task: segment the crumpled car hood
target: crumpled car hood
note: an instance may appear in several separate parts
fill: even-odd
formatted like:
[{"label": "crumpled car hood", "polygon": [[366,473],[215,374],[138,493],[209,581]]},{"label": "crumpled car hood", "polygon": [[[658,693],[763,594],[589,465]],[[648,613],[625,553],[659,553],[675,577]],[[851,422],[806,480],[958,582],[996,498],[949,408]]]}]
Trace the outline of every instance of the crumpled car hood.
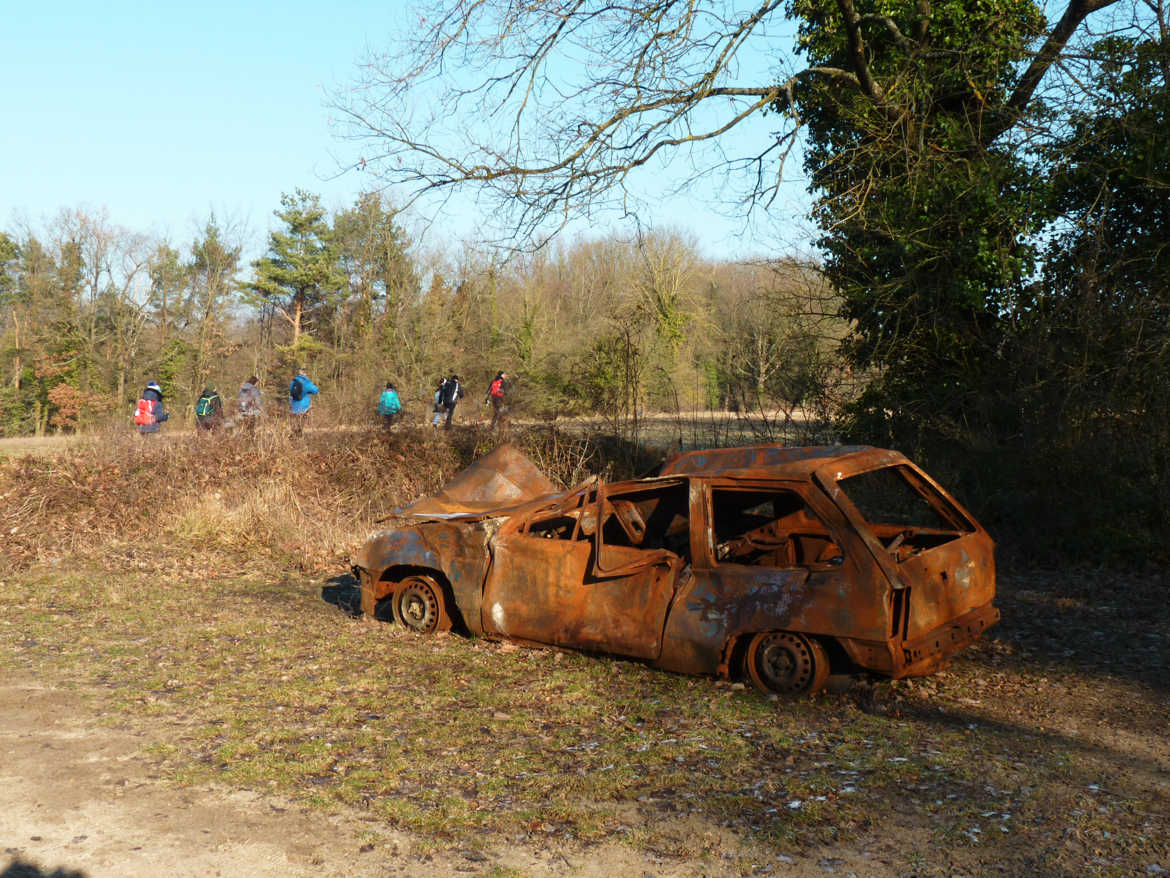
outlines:
[{"label": "crumpled car hood", "polygon": [[470,517],[503,514],[541,498],[558,494],[563,492],[512,444],[502,444],[461,471],[437,493],[395,510],[395,514],[424,518]]}]

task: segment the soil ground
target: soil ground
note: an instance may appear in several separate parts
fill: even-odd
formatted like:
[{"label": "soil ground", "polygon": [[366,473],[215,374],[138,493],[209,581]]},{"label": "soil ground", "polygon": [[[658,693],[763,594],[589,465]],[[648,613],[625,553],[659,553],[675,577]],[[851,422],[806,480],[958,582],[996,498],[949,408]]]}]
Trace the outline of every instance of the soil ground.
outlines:
[{"label": "soil ground", "polygon": [[[227,876],[311,878],[405,875],[461,876],[479,874],[538,876],[589,876],[595,878],[738,874],[712,865],[671,864],[620,845],[498,844],[488,852],[437,848],[412,834],[399,831],[381,839],[378,846],[363,843],[357,832],[364,818],[354,814],[324,815],[282,797],[209,785],[178,790],[166,783],[147,750],[164,732],[142,724],[109,727],[78,694],[36,680],[0,684],[0,838],[4,842],[3,878],[133,878]],[[836,874],[895,875],[896,845],[907,839],[875,838],[853,845],[773,859],[775,873],[796,876]]]},{"label": "soil ground", "polygon": [[[1004,624],[942,676],[827,694],[804,706],[777,704],[777,718],[791,715],[810,732],[856,728],[879,747],[890,771],[874,773],[873,821],[852,819],[850,831],[828,844],[810,836],[778,846],[762,843],[743,827],[730,829],[701,809],[681,816],[652,804],[631,804],[629,821],[660,819],[671,823],[671,836],[704,840],[700,857],[662,848],[663,844],[565,840],[548,825],[534,832],[486,838],[476,831],[427,833],[398,828],[359,806],[315,807],[302,796],[207,779],[175,785],[175,759],[164,754],[182,724],[180,708],[165,708],[154,717],[116,710],[108,695],[49,664],[34,676],[14,675],[0,684],[0,874],[7,878],[146,878],[150,876],[380,876],[384,875],[611,876],[857,875],[1166,875],[1170,869],[1170,689],[1165,616],[1151,626],[1148,612],[1125,613],[1126,644],[1099,652],[1101,616],[1068,604],[1041,613],[1044,577],[1032,573],[1003,587]],[[897,763],[919,746],[946,748],[944,734],[967,736],[970,774],[936,784],[925,773],[899,774]],[[510,659],[507,648],[448,639],[444,661],[458,660],[460,651],[488,649],[488,663]],[[355,620],[360,635],[377,641],[396,629]],[[839,758],[831,747],[810,753],[815,766]],[[394,644],[417,653],[418,640],[404,633]],[[620,664],[608,673],[621,679],[642,669]],[[581,658],[583,667],[605,669],[607,660]],[[888,727],[902,730],[885,742],[877,738]],[[751,692],[731,691],[732,700],[753,700]],[[548,652],[528,657],[551,668]],[[717,685],[699,680],[698,691]],[[760,764],[761,777],[776,769]]]}]

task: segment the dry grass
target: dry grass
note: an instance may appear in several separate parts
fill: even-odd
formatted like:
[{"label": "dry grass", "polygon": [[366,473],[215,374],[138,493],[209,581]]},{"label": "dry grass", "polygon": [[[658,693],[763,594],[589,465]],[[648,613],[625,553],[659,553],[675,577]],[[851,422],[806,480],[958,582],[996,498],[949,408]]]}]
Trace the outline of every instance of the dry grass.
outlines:
[{"label": "dry grass", "polygon": [[189,433],[145,439],[132,434],[87,438],[52,456],[29,456],[0,463],[0,528],[10,536],[5,560],[10,564],[51,563],[64,557],[93,559],[137,545],[159,551],[209,550],[243,553],[282,563],[295,555],[303,568],[324,569],[336,564],[373,526],[374,521],[402,503],[435,489],[465,462],[457,448],[422,429],[385,434],[376,431],[314,432],[296,440],[277,425],[250,435],[205,437]]},{"label": "dry grass", "polygon": [[69,450],[81,441],[78,437],[61,435],[62,436],[22,437],[0,438],[0,459],[30,456],[57,455]]}]

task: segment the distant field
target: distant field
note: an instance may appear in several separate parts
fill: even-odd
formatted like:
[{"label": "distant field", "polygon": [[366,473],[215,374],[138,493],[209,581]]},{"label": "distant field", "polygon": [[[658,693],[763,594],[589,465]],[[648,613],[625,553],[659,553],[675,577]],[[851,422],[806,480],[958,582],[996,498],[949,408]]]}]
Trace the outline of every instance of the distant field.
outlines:
[{"label": "distant field", "polygon": [[[554,426],[568,434],[583,436],[602,434],[620,435],[652,449],[668,452],[771,442],[794,444],[831,444],[837,440],[827,426],[817,423],[801,409],[787,413],[780,411],[741,413],[726,411],[701,411],[674,413],[649,412],[634,420],[615,422],[602,416],[558,418],[554,421],[533,419],[519,414],[510,421],[512,428],[523,429]],[[0,458],[49,455],[95,443],[100,444],[137,438],[132,427],[125,430],[95,434],[0,438]],[[369,425],[331,425],[323,418],[317,418],[309,430],[316,433],[350,432],[368,429]],[[155,441],[195,436],[194,428],[167,423],[160,435],[143,441]],[[484,428],[488,421],[475,409],[457,413],[456,424]],[[277,429],[284,424],[284,417],[276,416],[268,422]]]},{"label": "distant field", "polygon": [[19,457],[29,455],[42,455],[56,453],[75,445],[80,441],[78,436],[46,436],[44,437],[28,437],[0,438],[0,457]]}]

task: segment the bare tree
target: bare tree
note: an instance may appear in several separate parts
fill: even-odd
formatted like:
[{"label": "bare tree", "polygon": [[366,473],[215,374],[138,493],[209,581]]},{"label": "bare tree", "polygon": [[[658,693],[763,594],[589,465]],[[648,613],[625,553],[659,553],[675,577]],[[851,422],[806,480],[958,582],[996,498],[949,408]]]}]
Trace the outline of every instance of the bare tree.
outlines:
[{"label": "bare tree", "polygon": [[100,391],[109,379],[113,379],[115,401],[122,401],[149,315],[149,269],[156,245],[150,238],[112,224],[106,210],[97,211],[75,210],[62,211],[55,223],[53,232],[63,265],[74,265],[70,272],[77,279],[74,309],[79,356],[79,389],[84,392]]},{"label": "bare tree", "polygon": [[[632,175],[666,161],[688,161],[679,187],[698,176],[720,172],[732,178],[727,190],[748,208],[774,199],[801,126],[794,95],[803,82],[817,80],[859,93],[894,122],[909,109],[870,68],[866,35],[891,35],[908,57],[934,52],[925,24],[932,12],[929,3],[918,3],[921,32],[903,32],[892,18],[859,11],[852,0],[800,4],[847,35],[849,64],[840,67],[798,66],[787,50],[786,4],[776,0],[637,0],[571,0],[516,3],[509,0],[434,0],[409,21],[414,35],[387,53],[370,55],[352,89],[333,96],[342,134],[360,144],[354,167],[373,174],[381,184],[445,198],[467,184],[477,189],[512,232],[540,244],[568,222],[603,208],[632,209]],[[986,144],[1012,128],[1026,111],[1037,89],[1088,15],[1119,0],[1068,0],[1063,12],[1038,39],[1030,63],[1018,72],[1005,104],[989,109],[982,132]],[[762,127],[750,137],[727,137],[750,122]]]}]

